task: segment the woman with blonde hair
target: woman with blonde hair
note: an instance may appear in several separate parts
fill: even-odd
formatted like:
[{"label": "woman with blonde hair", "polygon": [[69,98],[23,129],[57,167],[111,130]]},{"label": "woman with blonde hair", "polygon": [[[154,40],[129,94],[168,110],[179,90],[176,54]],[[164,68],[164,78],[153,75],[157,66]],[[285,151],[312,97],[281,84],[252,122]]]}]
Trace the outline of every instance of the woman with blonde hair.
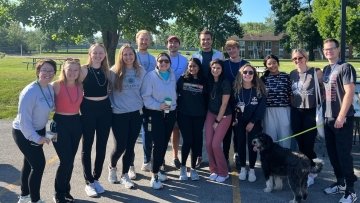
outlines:
[{"label": "woman with blonde hair", "polygon": [[[292,130],[296,134],[313,127],[316,126],[316,94],[315,81],[314,77],[317,77],[319,84],[322,84],[322,73],[320,69],[311,67],[308,67],[307,63],[308,59],[308,56],[305,50],[301,49],[294,49],[292,53],[292,60],[296,68],[290,72],[290,79],[292,84],[291,121]],[[313,159],[317,158],[314,148],[315,141],[317,134],[316,128],[312,130],[304,133],[300,136],[297,136],[296,139],[299,149],[299,151],[303,153],[310,159],[312,168],[316,166],[316,165]],[[314,180],[317,175],[316,173],[310,173],[308,176],[308,180],[307,182],[308,186],[314,184]]]},{"label": "woman with blonde hair", "polygon": [[[235,117],[236,134],[238,141],[238,148],[240,167],[239,180],[246,180],[248,174],[248,181],[252,182],[256,181],[256,177],[254,168],[257,156],[257,152],[253,151],[252,142],[256,134],[262,132],[262,120],[263,120],[266,107],[266,95],[265,86],[258,76],[255,68],[251,64],[246,64],[240,68],[234,82],[234,94],[236,118]],[[249,173],[246,169],[246,145],[247,145],[249,156]]]},{"label": "woman with blonde hair", "polygon": [[115,64],[110,71],[110,84],[111,90],[110,99],[112,106],[112,130],[115,138],[114,149],[111,155],[110,160],[108,182],[113,183],[118,182],[117,174],[117,170],[116,166],[118,161],[122,155],[122,174],[120,182],[126,188],[130,188],[134,187],[134,184],[129,176],[128,172],[135,156],[134,151],[135,144],[141,128],[142,120],[142,115],[143,101],[140,92],[141,86],[146,72],[144,68],[139,65],[134,48],[128,44],[124,44],[120,49],[118,58]]},{"label": "woman with blonde hair", "polygon": [[[107,55],[104,45],[95,42],[89,49],[89,55],[87,64],[82,67],[81,76],[81,80],[83,84],[84,96],[80,109],[83,133],[82,146],[82,161],[84,172],[84,177],[86,182],[85,191],[88,196],[95,197],[100,193],[106,192],[99,181],[101,174],[106,153],[106,147],[109,135],[111,124],[111,104],[108,95],[108,87],[109,67]],[[94,169],[92,172],[91,161],[91,151],[95,136],[96,131],[96,153]]]},{"label": "woman with blonde hair", "polygon": [[56,124],[57,136],[56,141],[52,141],[60,161],[56,174],[55,181],[55,191],[54,202],[64,203],[65,202],[73,202],[74,200],[70,193],[70,181],[73,169],[75,156],[78,148],[82,133],[82,128],[79,111],[81,103],[83,99],[83,91],[81,81],[79,80],[80,76],[81,68],[79,60],[73,59],[67,59],[64,64],[59,75],[59,79],[54,82],[53,85],[55,96],[55,112],[53,120]]}]

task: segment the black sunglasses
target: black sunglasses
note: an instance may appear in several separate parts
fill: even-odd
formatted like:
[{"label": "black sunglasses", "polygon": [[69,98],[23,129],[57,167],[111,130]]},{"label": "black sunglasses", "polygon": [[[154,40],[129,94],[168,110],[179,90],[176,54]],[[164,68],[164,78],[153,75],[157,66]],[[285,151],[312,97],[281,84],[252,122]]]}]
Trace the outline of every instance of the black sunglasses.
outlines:
[{"label": "black sunglasses", "polygon": [[158,61],[160,64],[164,62],[165,63],[167,64],[171,62],[170,61],[166,59],[162,59],[164,60],[158,60]]},{"label": "black sunglasses", "polygon": [[247,70],[243,71],[244,76],[245,75],[248,74],[249,75],[253,75],[254,73],[254,71],[245,71]]}]

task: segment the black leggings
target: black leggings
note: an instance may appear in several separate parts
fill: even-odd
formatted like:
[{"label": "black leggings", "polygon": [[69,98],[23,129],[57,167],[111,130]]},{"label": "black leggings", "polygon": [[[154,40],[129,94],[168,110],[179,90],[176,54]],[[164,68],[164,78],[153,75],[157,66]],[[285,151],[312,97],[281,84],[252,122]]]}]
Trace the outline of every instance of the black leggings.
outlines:
[{"label": "black leggings", "polygon": [[182,135],[183,141],[181,152],[181,165],[185,167],[187,160],[191,148],[191,168],[195,168],[196,162],[198,156],[201,156],[202,136],[203,135],[202,130],[204,125],[205,117],[203,116],[190,116],[183,114],[179,112],[177,116],[178,125]]},{"label": "black leggings", "polygon": [[[24,156],[23,162],[23,166],[21,172],[21,196],[25,196],[30,194],[31,200],[33,202],[37,202],[40,198],[40,191],[41,183],[46,161],[43,150],[43,145],[39,145],[26,139],[21,131],[17,129],[12,129],[13,138],[15,142]],[[45,134],[45,127],[43,130],[37,131],[39,135],[44,136]]]},{"label": "black leggings", "polygon": [[111,167],[116,167],[118,161],[124,152],[125,153],[122,159],[122,175],[128,172],[129,168],[133,161],[134,157],[134,150],[135,144],[141,128],[142,120],[142,115],[140,115],[140,111],[135,111],[133,112],[117,114],[113,114],[112,119],[112,129],[114,136],[115,140],[114,145],[114,149],[111,155]]},{"label": "black leggings", "polygon": [[176,115],[175,111],[169,111],[171,112],[165,114],[163,111],[149,110],[147,115],[149,120],[149,124],[147,124],[151,126],[151,129],[147,129],[151,132],[152,136],[153,144],[152,158],[153,156],[152,172],[154,173],[158,173],[161,165],[163,164],[168,144],[176,119]]},{"label": "black leggings", "polygon": [[[316,110],[315,108],[311,109],[301,109],[291,107],[291,123],[292,129],[294,134],[296,134],[313,127],[316,126],[315,116],[316,114]],[[302,134],[296,137],[296,139],[299,149],[299,151],[306,155],[310,160],[311,162],[311,166],[315,166],[315,163],[313,161],[317,156],[314,150],[315,139],[316,139],[317,134],[317,130],[316,128],[312,130]]]},{"label": "black leggings", "polygon": [[[81,117],[83,134],[82,145],[82,161],[84,177],[87,184],[92,183],[100,178],[106,153],[106,147],[109,135],[111,124],[112,117],[112,113],[110,101],[108,98],[104,100],[98,101],[94,101],[84,98],[84,99],[81,105]],[[95,134],[96,130],[96,152],[95,163],[93,172],[92,173],[91,160],[91,153],[92,147],[94,140]]]},{"label": "black leggings", "polygon": [[55,149],[59,158],[60,163],[57,170],[55,180],[55,192],[57,197],[63,196],[69,193],[71,188],[70,183],[71,178],[73,169],[75,156],[77,152],[82,133],[81,122],[79,114],[75,115],[63,115],[55,114],[53,119],[56,123],[57,129],[57,141],[53,143]]}]

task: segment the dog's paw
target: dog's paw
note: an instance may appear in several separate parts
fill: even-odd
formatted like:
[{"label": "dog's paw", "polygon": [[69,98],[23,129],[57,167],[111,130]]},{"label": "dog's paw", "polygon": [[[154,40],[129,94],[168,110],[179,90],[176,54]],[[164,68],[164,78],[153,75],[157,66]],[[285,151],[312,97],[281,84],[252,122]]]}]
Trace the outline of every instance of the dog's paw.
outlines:
[{"label": "dog's paw", "polygon": [[282,190],[283,188],[283,186],[281,184],[280,186],[276,185],[274,186],[274,190]]},{"label": "dog's paw", "polygon": [[269,187],[265,188],[264,187],[264,192],[268,193],[272,192],[272,188],[267,188]]}]

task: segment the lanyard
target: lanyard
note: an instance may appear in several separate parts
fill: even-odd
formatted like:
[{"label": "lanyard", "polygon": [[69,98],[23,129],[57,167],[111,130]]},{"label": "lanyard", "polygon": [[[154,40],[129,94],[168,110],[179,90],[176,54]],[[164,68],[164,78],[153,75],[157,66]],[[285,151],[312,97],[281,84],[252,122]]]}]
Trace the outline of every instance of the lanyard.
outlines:
[{"label": "lanyard", "polygon": [[54,108],[53,107],[54,102],[53,99],[53,94],[52,96],[50,89],[48,84],[47,87],[47,88],[51,98],[52,105],[50,105],[49,101],[48,101],[46,96],[43,91],[41,86],[38,80],[36,82],[40,89],[42,94],[44,97],[47,104],[50,109]]}]

